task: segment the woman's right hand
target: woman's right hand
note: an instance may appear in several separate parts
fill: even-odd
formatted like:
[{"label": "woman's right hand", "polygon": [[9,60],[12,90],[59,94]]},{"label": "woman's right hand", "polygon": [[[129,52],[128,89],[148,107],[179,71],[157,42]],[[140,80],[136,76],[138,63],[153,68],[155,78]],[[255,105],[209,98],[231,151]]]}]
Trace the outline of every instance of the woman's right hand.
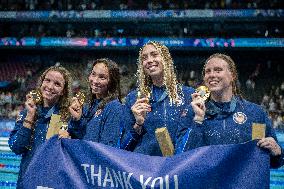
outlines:
[{"label": "woman's right hand", "polygon": [[74,120],[78,121],[78,119],[79,121],[82,115],[82,110],[83,106],[82,105],[79,101],[78,98],[74,97],[72,99],[71,105],[69,107],[69,111]]},{"label": "woman's right hand", "polygon": [[150,112],[151,110],[151,106],[147,103],[150,101],[146,98],[140,98],[142,99],[138,99],[135,103],[131,108],[131,109],[133,113],[137,124],[139,125],[143,125],[144,123],[147,112]]},{"label": "woman's right hand", "polygon": [[30,94],[26,95],[25,109],[26,108],[27,110],[27,115],[25,119],[26,119],[31,122],[34,122],[34,118],[36,113],[36,108],[37,110],[36,104],[34,100]]},{"label": "woman's right hand", "polygon": [[196,121],[202,123],[204,119],[206,109],[204,100],[201,97],[199,93],[194,93],[190,96],[192,96],[192,100],[191,105],[193,109],[194,113],[195,111],[194,121]]}]

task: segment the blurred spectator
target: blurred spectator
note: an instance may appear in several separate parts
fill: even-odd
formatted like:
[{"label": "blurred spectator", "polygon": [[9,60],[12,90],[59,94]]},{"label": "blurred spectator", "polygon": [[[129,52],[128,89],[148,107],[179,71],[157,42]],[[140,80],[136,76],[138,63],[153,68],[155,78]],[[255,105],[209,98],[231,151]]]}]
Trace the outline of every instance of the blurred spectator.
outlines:
[{"label": "blurred spectator", "polygon": [[284,82],[282,82],[280,88],[280,94],[283,95],[284,95]]},{"label": "blurred spectator", "polygon": [[127,1],[122,1],[119,6],[120,6],[120,10],[127,10],[128,8]]},{"label": "blurred spectator", "polygon": [[271,112],[276,112],[276,109],[277,105],[272,97],[269,102],[269,106],[268,110]]},{"label": "blurred spectator", "polygon": [[276,130],[277,128],[282,129],[283,127],[283,116],[282,118],[281,113],[277,113],[274,119],[273,120],[273,126]]},{"label": "blurred spectator", "polygon": [[265,93],[262,99],[261,106],[262,104],[263,108],[267,109],[269,106],[269,101],[270,97],[266,94]]},{"label": "blurred spectator", "polygon": [[246,82],[246,86],[248,90],[254,90],[255,88],[255,83],[252,77],[250,76],[248,80]]}]

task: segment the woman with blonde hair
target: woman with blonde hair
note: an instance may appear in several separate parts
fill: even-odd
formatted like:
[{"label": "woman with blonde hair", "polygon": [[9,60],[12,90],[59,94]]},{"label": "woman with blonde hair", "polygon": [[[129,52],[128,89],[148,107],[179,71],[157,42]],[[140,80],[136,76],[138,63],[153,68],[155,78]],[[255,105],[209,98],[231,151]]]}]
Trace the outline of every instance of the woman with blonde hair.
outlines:
[{"label": "woman with blonde hair", "polygon": [[182,120],[187,116],[190,95],[194,90],[191,88],[179,85],[177,81],[172,58],[167,47],[157,42],[151,41],[144,45],[139,52],[137,76],[138,78],[138,88],[127,95],[126,100],[125,130],[123,135],[121,148],[132,151],[149,155],[154,155],[161,156],[162,154],[155,136],[155,131],[157,128],[166,127],[169,132],[173,144],[175,144],[176,135],[177,131],[182,124]]}]

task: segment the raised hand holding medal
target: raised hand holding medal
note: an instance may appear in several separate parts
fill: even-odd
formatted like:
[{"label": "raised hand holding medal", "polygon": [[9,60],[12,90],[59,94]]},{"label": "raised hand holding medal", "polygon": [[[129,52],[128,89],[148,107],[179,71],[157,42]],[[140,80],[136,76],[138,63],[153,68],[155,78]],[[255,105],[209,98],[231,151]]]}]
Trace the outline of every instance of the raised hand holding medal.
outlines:
[{"label": "raised hand holding medal", "polygon": [[137,133],[141,133],[142,129],[142,127],[144,123],[147,113],[151,111],[151,107],[149,103],[150,95],[150,93],[145,91],[143,94],[139,91],[138,91],[137,95],[137,99],[133,106],[131,108],[132,111],[136,121],[134,127],[134,128]]},{"label": "raised hand holding medal", "polygon": [[76,93],[75,97],[77,98],[81,106],[83,106],[84,103],[86,98],[85,94],[83,92],[79,91],[80,92]]},{"label": "raised hand holding medal", "polygon": [[199,86],[192,95],[192,100],[191,105],[195,113],[194,119],[193,120],[198,123],[201,125],[204,119],[206,109],[205,104],[205,102],[209,99],[210,95],[210,93],[209,89],[205,86]]},{"label": "raised hand holding medal", "polygon": [[72,99],[71,106],[70,104],[69,111],[71,115],[72,115],[73,119],[78,120],[81,118],[83,105],[85,101],[85,94],[81,92],[78,92]]},{"label": "raised hand holding medal", "polygon": [[26,99],[25,106],[28,111],[28,113],[31,113],[31,115],[35,116],[36,108],[37,105],[42,103],[43,102],[43,98],[41,92],[37,89],[31,91],[26,95]]},{"label": "raised hand holding medal", "polygon": [[[26,95],[25,109],[26,107],[27,111],[27,114],[24,120],[24,122],[23,126],[32,130],[31,138],[30,140],[32,145],[34,138],[35,123],[37,106],[37,105],[42,103],[43,102],[43,98],[41,93],[39,89],[35,89],[31,91]],[[25,147],[30,150],[33,148],[31,147],[33,146],[29,145]]]},{"label": "raised hand holding medal", "polygon": [[207,101],[210,96],[210,92],[208,88],[209,87],[203,86],[198,86],[200,87],[196,88],[195,92],[198,93],[204,102]]},{"label": "raised hand holding medal", "polygon": [[41,103],[42,103],[43,99],[41,94],[39,90],[36,89],[29,92],[26,96],[25,108],[27,109],[27,113],[26,117],[24,121],[25,122],[24,126],[28,128],[32,128],[36,114],[37,105]]},{"label": "raised hand holding medal", "polygon": [[41,92],[39,90],[35,89],[35,90],[30,91],[27,96],[31,97],[33,100],[35,104],[39,104],[42,103],[43,100]]}]

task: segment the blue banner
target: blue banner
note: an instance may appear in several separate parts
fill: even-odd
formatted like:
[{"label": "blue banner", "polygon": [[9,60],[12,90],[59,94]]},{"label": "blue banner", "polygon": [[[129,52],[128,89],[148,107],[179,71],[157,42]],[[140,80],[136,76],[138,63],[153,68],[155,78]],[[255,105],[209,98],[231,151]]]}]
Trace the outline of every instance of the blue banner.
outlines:
[{"label": "blue banner", "polygon": [[65,47],[70,46],[74,47],[79,46],[88,46],[88,39],[86,38],[75,38],[57,37],[43,37],[40,39],[39,46],[47,47],[45,46],[67,46]]},{"label": "blue banner", "polygon": [[258,189],[269,188],[269,154],[256,146],[256,141],[235,145],[220,145],[204,147],[189,151],[185,153],[171,157],[160,157],[144,155],[130,152],[114,148],[101,144],[80,140],[61,139],[52,138],[43,145],[34,156],[30,164],[24,177],[24,188],[98,188],[146,189],[147,188],[169,189],[212,188],[231,188],[244,189],[251,188]]},{"label": "blue banner", "polygon": [[88,38],[80,37],[82,38],[53,37],[40,37],[42,38],[25,37],[20,39],[13,37],[6,37],[4,38],[0,38],[0,46],[7,47],[52,47],[84,47],[88,48],[105,47],[115,47],[119,48],[124,47],[140,47],[149,41],[157,41],[169,47],[175,47],[204,48],[255,48],[253,47],[262,48],[284,48],[284,38],[114,38]]}]

